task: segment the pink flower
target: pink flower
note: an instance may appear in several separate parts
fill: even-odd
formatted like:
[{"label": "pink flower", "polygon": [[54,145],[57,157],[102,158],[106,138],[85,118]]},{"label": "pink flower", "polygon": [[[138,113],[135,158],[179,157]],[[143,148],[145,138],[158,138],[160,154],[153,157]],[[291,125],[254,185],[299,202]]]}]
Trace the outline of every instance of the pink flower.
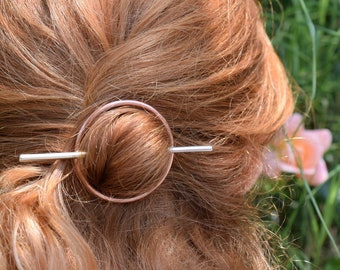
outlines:
[{"label": "pink flower", "polygon": [[301,168],[306,179],[311,185],[316,186],[325,182],[328,178],[328,171],[323,156],[326,151],[330,146],[332,141],[332,137],[331,132],[327,129],[307,130],[302,123],[302,116],[295,112],[283,127],[287,135],[280,134],[273,140],[271,153],[270,151],[266,158],[265,173],[271,177],[277,177],[281,171],[295,174],[301,178]]}]

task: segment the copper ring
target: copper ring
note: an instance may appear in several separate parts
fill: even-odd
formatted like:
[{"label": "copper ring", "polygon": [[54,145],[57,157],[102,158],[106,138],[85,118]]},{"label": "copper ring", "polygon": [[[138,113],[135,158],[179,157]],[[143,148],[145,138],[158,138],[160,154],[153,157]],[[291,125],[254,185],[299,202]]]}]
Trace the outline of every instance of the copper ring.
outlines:
[{"label": "copper ring", "polygon": [[[162,123],[166,129],[170,139],[171,146],[173,146],[173,138],[171,130],[169,125],[164,117],[155,109],[151,106],[142,102],[137,101],[133,100],[121,100],[117,101],[111,102],[100,107],[96,110],[86,119],[81,127],[76,139],[75,146],[75,151],[82,151],[79,148],[80,142],[83,136],[83,134],[87,126],[93,122],[99,115],[114,108],[125,106],[132,106],[141,108],[154,114]],[[90,185],[79,166],[78,159],[74,159],[75,172],[79,179],[88,191],[102,199],[110,202],[117,203],[127,203],[136,201],[141,199],[145,197],[151,193],[161,185],[167,176],[171,168],[174,156],[174,154],[169,151],[170,156],[168,165],[164,174],[156,184],[149,190],[139,195],[129,198],[118,198],[107,196],[97,190]]]}]

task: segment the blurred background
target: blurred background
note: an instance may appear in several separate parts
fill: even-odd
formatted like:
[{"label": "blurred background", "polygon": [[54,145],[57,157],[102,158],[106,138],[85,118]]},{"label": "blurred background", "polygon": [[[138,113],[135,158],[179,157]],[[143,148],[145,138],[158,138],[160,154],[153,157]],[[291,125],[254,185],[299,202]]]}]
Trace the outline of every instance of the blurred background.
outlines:
[{"label": "blurred background", "polygon": [[329,172],[329,179],[322,185],[315,187],[309,186],[306,180],[300,179],[293,175],[282,175],[279,180],[263,179],[262,184],[269,194],[259,196],[259,204],[273,205],[270,214],[263,217],[271,229],[282,236],[280,243],[290,259],[284,259],[282,269],[316,269],[335,270],[340,269],[340,128],[340,0],[263,0],[262,4],[264,10],[267,32],[292,79],[293,87],[296,99],[296,111],[305,116],[304,126],[309,129],[319,129],[328,128],[332,133],[333,141],[331,146],[324,156]]}]

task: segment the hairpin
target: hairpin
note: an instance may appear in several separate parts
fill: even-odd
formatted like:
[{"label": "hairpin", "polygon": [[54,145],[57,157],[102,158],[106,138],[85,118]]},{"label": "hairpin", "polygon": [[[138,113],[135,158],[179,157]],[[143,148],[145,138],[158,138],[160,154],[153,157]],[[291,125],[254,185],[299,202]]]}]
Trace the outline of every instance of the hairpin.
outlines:
[{"label": "hairpin", "polygon": [[[48,153],[26,154],[21,154],[19,157],[19,161],[22,162],[42,161],[47,160],[69,159],[72,159],[85,157],[86,153],[87,152],[61,152],[57,153]],[[179,153],[200,152],[208,152],[213,150],[212,146],[183,146],[181,147],[169,147],[169,151],[173,153]]]},{"label": "hairpin", "polygon": [[204,146],[186,146],[176,147],[172,146],[168,148],[170,153],[167,165],[163,175],[158,180],[154,182],[152,187],[144,193],[132,197],[122,198],[123,197],[108,196],[95,189],[87,180],[87,178],[84,174],[83,170],[79,167],[80,163],[79,158],[86,157],[86,152],[80,151],[80,143],[86,131],[87,126],[92,124],[99,115],[107,111],[118,107],[127,106],[134,106],[154,114],[163,124],[168,134],[171,146],[174,142],[171,130],[165,118],[155,109],[153,107],[142,102],[131,100],[121,100],[112,102],[100,107],[87,118],[80,129],[76,139],[74,152],[49,153],[27,154],[21,154],[19,158],[19,162],[26,162],[50,160],[69,159],[73,159],[75,172],[79,180],[81,181],[88,191],[100,198],[107,201],[115,203],[127,203],[136,201],[145,197],[155,190],[165,179],[171,169],[174,153],[201,152],[207,152],[213,150],[212,146],[208,145]]},{"label": "hairpin", "polygon": [[[87,125],[91,122],[102,113],[106,111],[117,107],[126,106],[132,106],[139,107],[143,109],[153,113],[161,120],[168,132],[172,143],[173,140],[170,128],[167,122],[161,114],[155,109],[149,105],[145,104],[145,103],[133,100],[121,100],[109,103],[103,106],[98,109],[92,114],[89,117],[83,124],[77,137],[76,148],[81,137]],[[19,157],[19,161],[22,162],[43,161],[47,160],[70,159],[75,159],[84,157],[86,154],[86,152],[80,151],[76,151],[74,152],[46,153],[28,154],[21,154]],[[178,153],[201,152],[208,152],[213,150],[213,146],[207,145],[205,146],[191,146],[169,147],[169,151],[172,153]]]}]

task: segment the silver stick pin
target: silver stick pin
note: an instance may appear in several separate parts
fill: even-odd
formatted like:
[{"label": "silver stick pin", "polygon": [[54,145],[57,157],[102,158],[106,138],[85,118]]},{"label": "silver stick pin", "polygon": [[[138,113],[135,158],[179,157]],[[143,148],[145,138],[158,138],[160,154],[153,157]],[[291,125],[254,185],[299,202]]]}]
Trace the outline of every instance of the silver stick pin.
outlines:
[{"label": "silver stick pin", "polygon": [[[19,161],[22,162],[41,161],[48,160],[67,159],[80,158],[85,156],[87,152],[62,152],[60,153],[50,153],[28,154],[21,154],[19,157]],[[180,153],[199,152],[208,152],[213,150],[212,146],[184,146],[182,147],[169,147],[169,151],[173,153]]]}]

